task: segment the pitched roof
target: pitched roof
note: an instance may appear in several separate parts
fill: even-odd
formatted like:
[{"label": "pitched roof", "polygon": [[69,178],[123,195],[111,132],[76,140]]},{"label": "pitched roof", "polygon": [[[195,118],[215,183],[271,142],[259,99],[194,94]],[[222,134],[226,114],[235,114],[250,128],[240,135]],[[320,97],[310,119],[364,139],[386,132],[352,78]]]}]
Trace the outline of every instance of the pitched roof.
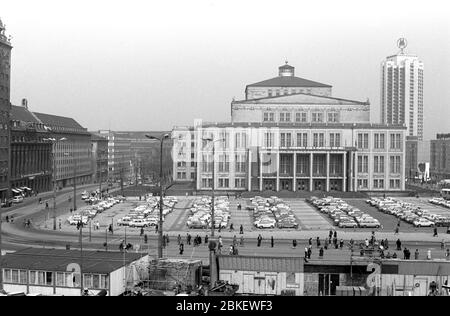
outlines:
[{"label": "pitched roof", "polygon": [[318,87],[329,88],[333,86],[313,81],[298,77],[292,76],[278,76],[273,78],[259,82],[248,85],[246,87]]},{"label": "pitched roof", "polygon": [[257,104],[255,103],[270,104],[321,104],[328,105],[326,104],[335,105],[368,105],[368,102],[364,102],[346,99],[332,97],[330,96],[315,95],[306,93],[295,93],[291,94],[253,99],[234,101],[231,103]]},{"label": "pitched roof", "polygon": [[19,121],[37,123],[41,123],[28,109],[22,106],[18,106],[12,105],[11,110],[11,120],[15,121]]},{"label": "pitched roof", "polygon": [[56,126],[74,129],[85,129],[77,122],[72,118],[41,113],[35,112],[33,112],[42,122],[50,127],[52,126]]},{"label": "pitched roof", "polygon": [[[67,271],[67,266],[72,263],[80,263],[80,251],[76,250],[52,249],[32,248],[28,248],[14,253],[6,254],[3,258],[3,268],[35,270],[52,271]],[[109,252],[101,251],[83,251],[83,263],[82,267],[84,273],[91,273],[108,274],[122,267],[124,262],[124,257],[123,253],[110,251]],[[141,258],[141,254],[135,253],[126,253],[125,258],[126,265]]]},{"label": "pitched roof", "polygon": [[296,272],[298,273],[303,272],[304,264],[304,259],[301,257],[273,257],[251,256],[238,256],[220,255],[218,258],[220,270],[254,271],[275,272]]}]

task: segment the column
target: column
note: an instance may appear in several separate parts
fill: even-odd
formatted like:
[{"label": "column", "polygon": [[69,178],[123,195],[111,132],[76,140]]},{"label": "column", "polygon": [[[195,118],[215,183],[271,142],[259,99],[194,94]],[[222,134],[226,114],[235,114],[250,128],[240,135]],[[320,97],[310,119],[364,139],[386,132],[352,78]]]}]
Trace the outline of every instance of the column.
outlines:
[{"label": "column", "polygon": [[259,190],[262,191],[263,189],[263,184],[262,167],[262,154],[263,153],[259,152]]},{"label": "column", "polygon": [[252,150],[248,149],[248,153],[247,157],[248,161],[248,178],[247,176],[248,180],[247,179],[248,183],[248,191],[251,191],[251,171],[252,173],[251,166],[251,160],[252,162],[251,157],[252,159],[251,155],[251,151]]},{"label": "column", "polygon": [[309,185],[310,191],[313,191],[313,154],[311,151],[310,156],[310,167],[309,165],[310,169],[309,180]]},{"label": "column", "polygon": [[346,156],[346,152],[344,152],[343,155],[343,177],[342,186],[343,184],[342,191],[345,192],[346,192],[346,188],[347,170]]},{"label": "column", "polygon": [[354,190],[352,191],[356,192],[358,191],[357,180],[357,176],[358,170],[357,166],[358,162],[357,159],[357,155],[356,151],[353,155],[354,159],[353,161],[354,171]]},{"label": "column", "polygon": [[330,152],[327,152],[326,155],[326,191],[329,192],[330,190],[330,177],[329,173],[330,173],[329,167],[330,161]]},{"label": "column", "polygon": [[296,178],[296,174],[297,168],[296,170],[297,160],[297,153],[294,152],[293,157],[293,191],[295,192],[297,188]]},{"label": "column", "polygon": [[277,159],[277,160],[276,164],[277,162],[276,177],[276,190],[278,193],[279,189],[280,183],[279,184],[280,180],[279,176],[280,166],[280,155],[279,150],[276,155]]}]

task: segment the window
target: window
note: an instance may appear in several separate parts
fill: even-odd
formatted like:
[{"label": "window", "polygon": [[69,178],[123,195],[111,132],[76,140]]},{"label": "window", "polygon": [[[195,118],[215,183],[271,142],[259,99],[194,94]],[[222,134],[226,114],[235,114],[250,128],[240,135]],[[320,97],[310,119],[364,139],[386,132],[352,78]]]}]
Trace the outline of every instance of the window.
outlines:
[{"label": "window", "polygon": [[330,133],[330,147],[340,147],[340,134],[338,133]]},{"label": "window", "polygon": [[235,147],[238,148],[246,148],[247,146],[247,134],[244,132],[240,133],[236,133],[235,136]]},{"label": "window", "polygon": [[212,172],[212,155],[208,155],[204,154],[202,156],[202,172]]},{"label": "window", "polygon": [[374,173],[384,173],[384,156],[374,156]]},{"label": "window", "polygon": [[307,141],[307,133],[297,133],[297,147],[306,147],[308,146]]},{"label": "window", "polygon": [[384,187],[384,180],[382,179],[374,179],[373,182],[373,187],[376,189],[383,189]]},{"label": "window", "polygon": [[266,132],[264,135],[264,146],[268,148],[270,148],[274,146],[274,134],[269,132]]},{"label": "window", "polygon": [[393,149],[401,149],[401,134],[397,133],[398,134],[390,134],[390,148]]},{"label": "window", "polygon": [[324,147],[324,133],[313,133],[313,147]]},{"label": "window", "polygon": [[292,144],[291,133],[280,133],[280,147],[291,147]]},{"label": "window", "polygon": [[392,173],[396,174],[400,173],[401,168],[400,163],[401,161],[400,156],[391,156],[390,159],[390,173]]},{"label": "window", "polygon": [[298,122],[307,122],[307,113],[305,112],[298,112],[296,113],[295,114],[295,121]]},{"label": "window", "polygon": [[312,113],[312,122],[316,123],[321,122],[323,122],[323,113],[319,112],[316,112]]},{"label": "window", "polygon": [[384,149],[385,147],[385,134],[379,133],[375,133],[374,136],[374,148],[377,149]]},{"label": "window", "polygon": [[83,274],[83,280],[85,289],[86,288],[93,288],[93,275],[91,274]]},{"label": "window", "polygon": [[246,172],[246,155],[235,155],[235,172]]},{"label": "window", "polygon": [[368,156],[366,155],[359,155],[357,161],[358,174],[359,173],[368,173]]},{"label": "window", "polygon": [[390,188],[393,189],[399,189],[400,187],[400,180],[398,179],[390,179]]},{"label": "window", "polygon": [[366,179],[358,179],[358,188],[361,189],[367,189],[368,187],[368,180]]},{"label": "window", "polygon": [[212,188],[212,178],[202,178],[202,187],[205,188]]},{"label": "window", "polygon": [[357,138],[357,148],[360,149],[368,149],[368,142],[369,134],[367,133],[358,133]]},{"label": "window", "polygon": [[338,113],[336,112],[329,112],[328,115],[328,122],[338,122]]},{"label": "window", "polygon": [[190,165],[191,167],[195,167],[195,162],[192,161]]},{"label": "window", "polygon": [[227,178],[220,178],[218,179],[219,187],[220,188],[228,188],[229,186],[229,179]]},{"label": "window", "polygon": [[266,112],[262,115],[264,115],[263,120],[266,122],[273,122],[274,120],[274,113],[272,112]]},{"label": "window", "polygon": [[221,154],[223,155],[219,155],[219,172],[229,172],[229,156],[225,154]]},{"label": "window", "polygon": [[235,188],[244,188],[246,187],[246,183],[245,178],[235,178]]},{"label": "window", "polygon": [[221,144],[222,148],[229,148],[229,133],[225,132],[221,132],[220,135],[219,139],[222,141],[218,142],[219,143]]}]

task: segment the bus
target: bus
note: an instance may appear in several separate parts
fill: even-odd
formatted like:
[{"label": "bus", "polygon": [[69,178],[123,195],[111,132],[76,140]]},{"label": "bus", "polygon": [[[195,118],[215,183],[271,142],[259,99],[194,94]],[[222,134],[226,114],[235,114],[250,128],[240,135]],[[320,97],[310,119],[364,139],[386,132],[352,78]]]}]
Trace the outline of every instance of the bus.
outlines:
[{"label": "bus", "polygon": [[450,188],[443,188],[440,193],[442,198],[447,199],[445,200],[450,200]]}]

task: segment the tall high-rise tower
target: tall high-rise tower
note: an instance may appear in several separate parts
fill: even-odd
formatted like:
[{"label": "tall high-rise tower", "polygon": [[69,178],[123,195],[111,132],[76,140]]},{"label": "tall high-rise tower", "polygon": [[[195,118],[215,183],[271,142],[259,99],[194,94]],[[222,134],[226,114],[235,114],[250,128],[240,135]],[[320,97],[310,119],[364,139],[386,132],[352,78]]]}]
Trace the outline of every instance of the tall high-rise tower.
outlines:
[{"label": "tall high-rise tower", "polygon": [[9,39],[5,34],[5,27],[0,18],[0,199],[2,200],[8,197],[10,192],[9,186],[10,170],[10,115],[11,109],[10,96],[11,54],[12,47]]},{"label": "tall high-rise tower", "polygon": [[424,66],[417,56],[404,53],[407,45],[406,39],[400,38],[397,43],[400,50],[396,55],[389,56],[382,62],[381,69],[381,122],[389,124],[405,124],[407,128],[407,136],[417,136],[419,140],[423,140],[423,76]]}]

